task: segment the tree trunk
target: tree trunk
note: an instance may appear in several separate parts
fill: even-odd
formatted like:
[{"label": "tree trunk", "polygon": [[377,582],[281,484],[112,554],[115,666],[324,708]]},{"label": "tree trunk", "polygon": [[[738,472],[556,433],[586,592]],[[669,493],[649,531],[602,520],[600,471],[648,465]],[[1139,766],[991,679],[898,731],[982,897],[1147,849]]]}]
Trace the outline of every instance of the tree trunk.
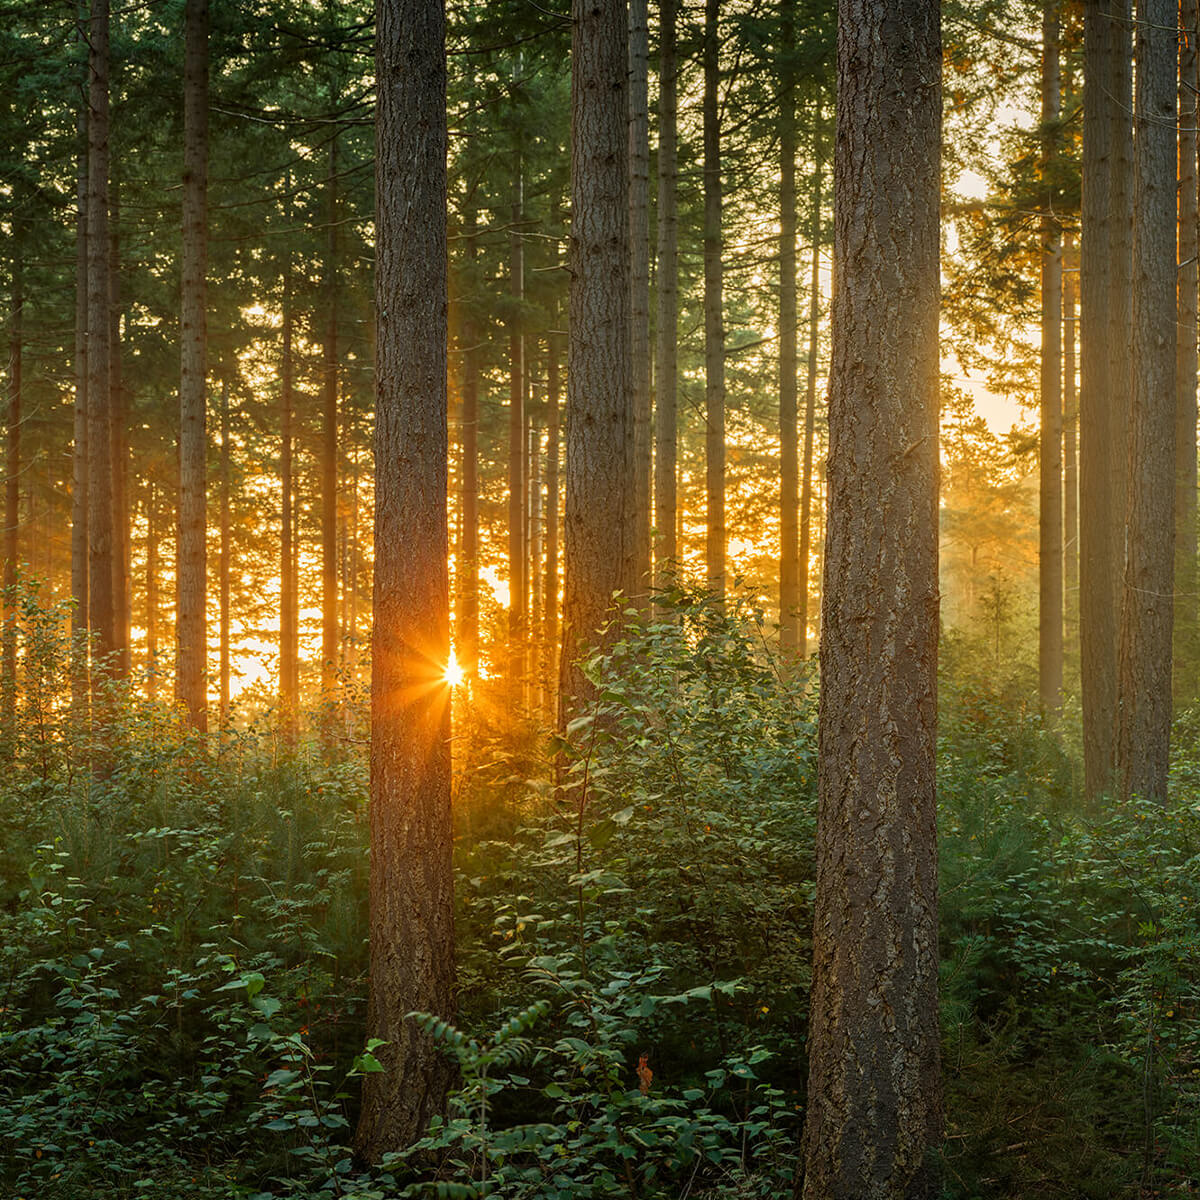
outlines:
[{"label": "tree trunk", "polygon": [[797,419],[797,361],[796,162],[796,110],[794,57],[795,51],[795,0],[785,0],[781,16],[780,106],[779,121],[780,158],[779,329],[780,510],[780,564],[779,607],[780,643],[785,650],[793,653],[799,642],[798,616],[800,581],[799,510],[799,449]]},{"label": "tree trunk", "polygon": [[1074,651],[1078,646],[1079,618],[1079,594],[1078,465],[1077,460],[1078,406],[1076,386],[1076,325],[1077,262],[1069,236],[1064,240],[1063,305],[1063,466],[1064,488],[1064,606],[1067,631],[1066,644]]},{"label": "tree trunk", "polygon": [[938,964],[935,760],[938,612],[938,507],[940,38],[937,0],[840,0],[838,86],[828,520],[821,655],[817,871],[803,1196],[808,1200],[891,1200],[939,1194],[926,1156],[941,1136],[941,1088],[937,985]]},{"label": "tree trunk", "polygon": [[1130,187],[1132,164],[1131,18],[1128,0],[1090,0],[1085,9],[1084,102],[1080,282],[1080,605],[1081,683],[1086,793],[1093,801],[1111,787],[1116,716],[1118,631],[1125,536],[1125,443],[1128,405],[1132,199]]},{"label": "tree trunk", "polygon": [[597,644],[599,630],[609,616],[614,592],[629,589],[633,570],[633,537],[626,520],[626,499],[633,484],[633,386],[630,342],[628,220],[628,139],[627,116],[628,32],[624,0],[572,0],[572,204],[570,296],[567,392],[566,499],[564,529],[565,582],[559,723],[564,726],[594,694],[578,665],[582,651]]},{"label": "tree trunk", "polygon": [[[554,697],[558,676],[559,614],[559,513],[560,401],[561,394],[560,371],[560,334],[552,327],[547,336],[546,540],[544,593],[545,597],[545,662],[544,671],[549,712],[554,713]],[[557,304],[551,316],[552,326],[557,320]]]},{"label": "tree trunk", "polygon": [[706,0],[703,52],[704,72],[703,108],[704,282],[706,437],[706,570],[709,583],[721,596],[725,590],[725,409],[723,291],[721,216],[722,200],[718,95],[719,73],[719,0]]},{"label": "tree trunk", "polygon": [[376,256],[377,260],[376,481],[370,833],[371,840],[369,1034],[384,1041],[376,1052],[385,1071],[366,1076],[356,1145],[370,1162],[410,1144],[444,1108],[454,1074],[448,1059],[407,1014],[421,1010],[449,1020],[455,1003],[449,689],[441,676],[449,656],[447,473],[446,85],[444,8],[441,0],[380,0],[376,48],[377,110]]},{"label": "tree trunk", "polygon": [[159,530],[156,524],[157,502],[155,483],[151,479],[147,486],[146,513],[147,532],[145,590],[146,616],[146,648],[147,694],[153,700],[158,694],[159,660],[158,629],[159,587],[158,540]]},{"label": "tree trunk", "polygon": [[1132,400],[1129,429],[1128,527],[1121,629],[1118,711],[1117,772],[1121,795],[1166,801],[1171,717],[1171,662],[1174,573],[1174,482],[1162,464],[1175,462],[1176,197],[1175,193],[1177,64],[1175,25],[1177,10],[1172,0],[1139,0],[1137,11],[1135,119],[1135,214],[1133,259]]},{"label": "tree trunk", "polygon": [[648,81],[649,47],[647,0],[629,0],[629,26],[630,88],[629,92],[631,345],[634,394],[634,486],[631,491],[633,546],[633,596],[644,597],[649,587],[651,562],[651,487],[652,465],[651,423],[652,419],[650,339],[649,136]]},{"label": "tree trunk", "polygon": [[521,228],[523,217],[523,183],[521,149],[518,139],[512,184],[513,194],[511,213],[509,280],[512,314],[509,324],[509,574],[510,596],[509,621],[509,686],[515,699],[522,696],[525,683],[526,663],[524,649],[528,592],[525,505],[525,367],[522,307],[524,303],[524,246]]},{"label": "tree trunk", "polygon": [[111,657],[117,646],[113,583],[112,462],[111,458],[109,348],[111,293],[110,289],[108,224],[109,124],[109,0],[93,0],[89,30],[89,115],[88,130],[89,158],[88,215],[88,348],[87,352],[88,454],[89,623],[95,654],[105,668],[92,671],[93,692],[112,668]]},{"label": "tree trunk", "polygon": [[1175,661],[1174,694],[1178,703],[1189,703],[1200,688],[1200,655],[1197,594],[1197,392],[1198,228],[1200,221],[1197,174],[1198,73],[1197,39],[1200,10],[1196,0],[1183,0],[1180,6],[1179,87],[1178,331],[1176,371],[1175,594],[1177,598],[1174,622]]},{"label": "tree trunk", "polygon": [[529,535],[530,631],[531,699],[538,710],[544,710],[547,699],[540,670],[541,654],[540,638],[544,629],[543,528],[541,449],[541,431],[531,415],[528,437],[528,503],[527,514]]},{"label": "tree trunk", "polygon": [[219,529],[220,535],[219,558],[219,722],[222,729],[228,725],[230,705],[230,460],[229,369],[227,361],[222,356],[221,365],[220,419],[221,442],[219,472]]},{"label": "tree trunk", "polygon": [[[281,535],[280,558],[281,595],[279,652],[280,658],[280,703],[284,736],[289,743],[294,743],[298,735],[299,693],[298,596],[295,547],[293,417],[294,413],[293,360],[293,318],[291,288],[291,264],[289,255],[283,273],[280,419],[281,423],[280,475],[281,487]],[[290,175],[287,186],[290,192]]]},{"label": "tree trunk", "polygon": [[207,236],[208,0],[187,0],[184,106],[183,244],[181,301],[180,478],[177,560],[177,622],[178,656],[176,696],[186,707],[189,721],[199,732],[207,731],[206,426],[206,278]]},{"label": "tree trunk", "polygon": [[338,391],[337,252],[337,140],[335,135],[329,145],[327,188],[328,219],[324,286],[325,322],[322,350],[322,428],[320,474],[321,481],[322,619],[322,660],[321,681],[322,701],[331,705],[335,699],[339,651],[337,529],[338,509],[337,490],[338,468]]},{"label": "tree trunk", "polygon": [[119,189],[115,179],[110,188],[109,266],[110,294],[109,376],[110,402],[110,430],[112,474],[113,544],[112,561],[114,622],[117,652],[114,662],[114,674],[121,679],[128,679],[130,670],[129,515],[127,492],[127,413],[122,375],[119,216]]},{"label": "tree trunk", "polygon": [[810,237],[811,245],[811,270],[808,327],[808,341],[803,461],[801,480],[800,542],[798,567],[799,579],[798,649],[801,657],[808,657],[808,642],[811,535],[813,489],[812,484],[818,350],[820,295],[820,260],[822,209],[822,167],[818,141],[823,112],[818,98],[814,119],[814,152],[815,156]]},{"label": "tree trunk", "polygon": [[77,122],[79,145],[76,197],[76,282],[73,374],[74,378],[72,464],[71,579],[72,613],[71,617],[72,653],[71,682],[72,708],[77,724],[81,725],[89,691],[88,650],[87,638],[89,605],[88,590],[89,575],[88,498],[87,478],[88,462],[87,348],[88,344],[88,270],[89,159],[87,106],[81,104]]},{"label": "tree trunk", "polygon": [[654,522],[656,534],[655,557],[658,586],[664,586],[678,556],[676,530],[678,279],[677,63],[676,46],[678,0],[661,0],[659,11],[659,90],[658,123],[656,343],[654,377],[655,399],[655,485]]},{"label": "tree trunk", "polygon": [[[479,420],[479,333],[472,296],[463,303],[464,318],[462,325],[462,410],[461,415],[462,445],[462,522],[460,562],[456,573],[459,579],[458,642],[458,661],[466,677],[473,680],[477,677],[479,661],[479,464],[478,442]],[[472,206],[465,215],[465,233],[467,260],[474,284],[477,255],[477,215]]]},{"label": "tree trunk", "polygon": [[1062,288],[1061,225],[1053,210],[1060,104],[1059,33],[1058,0],[1045,0],[1043,11],[1043,45],[1041,91],[1043,210],[1041,225],[1041,421],[1039,451],[1039,691],[1041,710],[1050,719],[1061,712],[1063,665],[1062,486],[1062,372],[1061,349]]},{"label": "tree trunk", "polygon": [[2,733],[7,752],[15,757],[16,741],[17,651],[17,590],[20,547],[20,502],[23,329],[23,254],[18,223],[14,219],[9,338],[8,420],[4,520],[4,542],[2,660],[3,677],[2,694]]}]

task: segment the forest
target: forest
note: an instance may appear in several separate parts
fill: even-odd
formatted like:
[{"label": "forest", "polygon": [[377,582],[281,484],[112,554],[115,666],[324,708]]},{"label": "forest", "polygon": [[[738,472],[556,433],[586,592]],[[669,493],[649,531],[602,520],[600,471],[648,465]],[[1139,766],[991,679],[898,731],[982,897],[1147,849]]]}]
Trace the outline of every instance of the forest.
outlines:
[{"label": "forest", "polygon": [[1200,647],[1197,412],[1200,312],[1200,0],[0,0],[0,477],[0,1200],[474,1200],[965,1200],[1184,1197],[1200,1193]]}]

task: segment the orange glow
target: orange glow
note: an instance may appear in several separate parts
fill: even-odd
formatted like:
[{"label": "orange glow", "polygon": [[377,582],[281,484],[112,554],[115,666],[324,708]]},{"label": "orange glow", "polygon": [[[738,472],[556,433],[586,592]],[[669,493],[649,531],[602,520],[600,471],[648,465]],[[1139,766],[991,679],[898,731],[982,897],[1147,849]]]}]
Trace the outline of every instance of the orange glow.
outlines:
[{"label": "orange glow", "polygon": [[463,669],[457,660],[455,650],[451,648],[449,659],[443,675],[444,680],[450,687],[455,688],[462,685],[466,676]]}]

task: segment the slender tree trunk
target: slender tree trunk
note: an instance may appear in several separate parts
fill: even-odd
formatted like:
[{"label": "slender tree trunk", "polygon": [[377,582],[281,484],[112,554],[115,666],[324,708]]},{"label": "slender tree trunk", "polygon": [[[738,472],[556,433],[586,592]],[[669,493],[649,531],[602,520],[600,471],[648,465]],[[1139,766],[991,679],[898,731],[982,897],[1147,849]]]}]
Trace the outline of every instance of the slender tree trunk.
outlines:
[{"label": "slender tree trunk", "polygon": [[1084,100],[1080,285],[1080,609],[1081,679],[1086,793],[1094,800],[1111,787],[1116,723],[1118,628],[1125,539],[1125,442],[1128,406],[1132,200],[1132,98],[1129,0],[1088,0],[1085,10]]},{"label": "slender tree trunk", "polygon": [[14,219],[9,338],[8,411],[4,522],[4,541],[2,661],[3,682],[0,702],[2,709],[3,740],[10,755],[16,754],[17,645],[18,610],[17,591],[20,546],[20,498],[24,290],[23,275],[23,247],[20,243],[20,226]]},{"label": "slender tree trunk", "polygon": [[327,187],[328,221],[324,288],[326,313],[322,352],[322,428],[321,451],[322,647],[321,690],[324,703],[333,703],[336,689],[339,652],[337,534],[338,503],[337,490],[338,468],[338,373],[337,270],[337,136],[329,144]]},{"label": "slender tree trunk", "polygon": [[88,294],[88,211],[89,163],[87,105],[81,105],[77,121],[79,148],[76,201],[76,280],[73,379],[72,507],[71,528],[72,663],[71,672],[72,710],[78,725],[82,725],[89,690],[88,651],[87,635],[89,606],[88,515],[88,445],[87,364],[89,299]]},{"label": "slender tree trunk", "polygon": [[[560,368],[560,335],[553,327],[547,335],[547,363],[546,542],[544,595],[545,599],[545,664],[544,671],[548,711],[554,712],[554,698],[558,675],[559,618],[559,514],[560,401],[561,395]],[[557,323],[557,304],[551,316],[551,324]]]},{"label": "slender tree trunk", "polygon": [[1062,486],[1062,372],[1061,349],[1062,288],[1061,227],[1053,207],[1060,106],[1059,29],[1058,0],[1045,0],[1043,11],[1043,48],[1041,90],[1043,210],[1041,225],[1041,293],[1042,307],[1039,541],[1039,693],[1042,712],[1051,718],[1061,712],[1063,669]]},{"label": "slender tree trunk", "polygon": [[184,111],[183,245],[181,302],[180,479],[177,560],[177,622],[178,656],[176,696],[183,703],[193,726],[201,732],[207,731],[206,426],[206,323],[208,36],[209,17],[207,0],[187,0]]},{"label": "slender tree trunk", "polygon": [[[531,668],[540,664],[542,657],[540,638],[544,629],[543,518],[541,452],[541,433],[536,421],[531,419],[528,440],[529,505],[527,510],[530,548],[529,572],[531,607],[530,618]],[[540,671],[531,669],[531,689],[533,701],[539,709],[544,709],[547,697]]]},{"label": "slender tree trunk", "polygon": [[230,456],[229,367],[223,356],[221,362],[220,419],[221,442],[219,472],[219,528],[220,536],[219,559],[219,718],[221,729],[228,725],[230,706],[230,480]]},{"label": "slender tree trunk", "polygon": [[89,28],[89,59],[88,312],[87,389],[88,411],[88,473],[89,619],[96,655],[106,665],[103,671],[92,670],[93,690],[111,669],[111,657],[117,644],[113,589],[112,469],[110,431],[110,380],[109,375],[110,291],[108,222],[109,128],[109,0],[93,0]]},{"label": "slender tree trunk", "polygon": [[[462,392],[462,514],[461,555],[457,573],[460,581],[458,661],[468,679],[477,678],[479,661],[479,465],[478,442],[479,420],[479,331],[472,297],[463,303]],[[465,232],[467,259],[474,284],[477,255],[477,219],[474,207],[469,207],[465,217]]]},{"label": "slender tree trunk", "polygon": [[1129,430],[1128,528],[1121,630],[1117,754],[1118,781],[1122,795],[1166,801],[1171,717],[1171,661],[1174,576],[1174,482],[1162,464],[1175,462],[1175,376],[1177,296],[1175,260],[1176,200],[1175,196],[1177,63],[1175,24],[1177,9],[1173,0],[1139,0],[1137,7],[1135,121],[1135,216],[1133,261],[1132,402]]},{"label": "slender tree trunk", "polygon": [[119,214],[119,187],[114,179],[110,189],[109,261],[110,299],[109,372],[111,461],[112,465],[113,601],[117,652],[114,662],[114,675],[127,680],[130,672],[129,517],[127,493],[127,416],[122,373]]},{"label": "slender tree trunk", "polygon": [[1076,383],[1076,324],[1077,260],[1069,235],[1064,241],[1063,310],[1063,342],[1064,386],[1063,398],[1064,550],[1064,604],[1067,633],[1066,643],[1074,652],[1078,644],[1079,620],[1079,586],[1078,469],[1077,452],[1078,406]]},{"label": "slender tree trunk", "polygon": [[509,287],[513,309],[509,327],[509,573],[510,595],[509,624],[510,651],[509,684],[515,697],[521,697],[525,684],[526,664],[524,648],[528,602],[527,553],[525,534],[525,367],[522,307],[524,303],[524,245],[521,227],[523,216],[523,170],[521,150],[518,142],[513,175],[512,228],[510,235]]},{"label": "slender tree trunk", "polygon": [[792,59],[795,52],[795,0],[785,0],[781,16],[781,37],[779,138],[780,142],[779,345],[780,490],[780,557],[779,614],[781,647],[794,652],[800,640],[797,612],[800,604],[799,489],[799,452],[797,415],[797,317],[796,206],[796,114],[795,73]]},{"label": "slender tree trunk", "polygon": [[704,70],[703,110],[704,275],[706,436],[706,570],[710,585],[722,596],[725,591],[725,408],[723,290],[721,213],[722,195],[718,96],[719,74],[719,0],[706,0],[703,52]]},{"label": "slender tree trunk", "polygon": [[565,581],[559,723],[564,726],[593,693],[578,664],[582,650],[597,643],[599,630],[609,616],[614,592],[629,589],[633,570],[633,537],[626,520],[626,499],[633,484],[633,388],[630,338],[628,220],[628,32],[624,0],[572,0],[572,222],[567,397],[566,496],[564,529]]},{"label": "slender tree trunk", "polygon": [[1195,698],[1200,687],[1200,657],[1197,592],[1197,414],[1198,228],[1200,224],[1200,201],[1197,178],[1198,122],[1197,90],[1200,86],[1197,47],[1200,7],[1195,0],[1183,0],[1180,6],[1179,85],[1178,331],[1176,374],[1175,588],[1176,604],[1174,619],[1175,664],[1174,691],[1176,700],[1184,704]]},{"label": "slender tree trunk", "polygon": [[294,398],[293,369],[293,316],[291,290],[291,265],[290,255],[283,273],[280,418],[281,422],[280,476],[281,486],[281,534],[280,557],[281,597],[280,622],[280,703],[285,740],[294,744],[298,734],[299,692],[298,603],[298,585],[296,569],[294,510],[294,458],[293,435]]},{"label": "slender tree trunk", "polygon": [[798,647],[801,658],[808,656],[808,630],[810,606],[810,574],[812,507],[813,493],[812,482],[818,352],[820,293],[820,259],[822,212],[822,165],[819,150],[819,131],[823,116],[821,103],[818,97],[814,121],[814,173],[810,235],[811,249],[811,270],[809,302],[803,461],[801,479],[801,509],[800,514]]},{"label": "slender tree trunk", "polygon": [[654,379],[655,399],[655,490],[654,521],[656,536],[655,555],[658,585],[664,587],[678,555],[676,532],[678,277],[677,53],[676,49],[678,0],[659,0],[659,87],[658,124],[656,331]]},{"label": "slender tree trunk", "polygon": [[634,486],[630,493],[633,510],[633,588],[635,597],[645,596],[650,579],[651,557],[652,416],[650,338],[649,129],[648,74],[649,57],[648,0],[629,0],[630,97],[629,104],[631,306],[634,401]]},{"label": "slender tree trunk", "polygon": [[803,1196],[808,1200],[915,1200],[940,1194],[926,1153],[941,1140],[942,1104],[937,989],[938,962],[935,764],[938,613],[938,344],[941,64],[937,0],[840,0],[838,86],[827,554],[821,651],[817,871]]},{"label": "slender tree trunk", "polygon": [[366,1076],[356,1143],[369,1161],[409,1145],[444,1108],[454,1073],[447,1058],[408,1014],[420,1010],[448,1020],[454,1009],[454,961],[450,730],[450,691],[440,676],[450,654],[447,503],[447,317],[445,16],[442,0],[382,0],[377,7],[377,312],[375,549],[370,830],[371,840],[369,1034],[383,1040],[377,1052],[385,1071]]},{"label": "slender tree trunk", "polygon": [[146,646],[147,694],[152,700],[158,696],[159,660],[158,630],[159,604],[159,578],[157,508],[157,497],[154,482],[150,480],[147,486],[146,513],[147,531],[145,589],[146,611]]}]

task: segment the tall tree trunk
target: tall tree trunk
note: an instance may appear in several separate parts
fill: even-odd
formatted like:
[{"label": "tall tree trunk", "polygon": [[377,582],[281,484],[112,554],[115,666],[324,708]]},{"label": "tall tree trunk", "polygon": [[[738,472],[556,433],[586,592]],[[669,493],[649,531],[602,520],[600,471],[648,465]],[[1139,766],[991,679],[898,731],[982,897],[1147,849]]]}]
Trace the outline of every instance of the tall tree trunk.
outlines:
[{"label": "tall tree trunk", "polygon": [[187,0],[184,100],[183,242],[181,303],[180,478],[177,560],[177,622],[178,656],[176,697],[185,705],[190,723],[201,732],[207,731],[206,398],[207,125],[208,121],[208,0]]},{"label": "tall tree trunk", "polygon": [[[554,698],[558,678],[559,608],[559,514],[560,401],[561,395],[560,368],[560,334],[552,327],[547,336],[546,542],[544,595],[545,601],[544,653],[545,657],[544,674],[549,711],[553,712]],[[558,315],[556,303],[550,324],[556,324]]]},{"label": "tall tree trunk", "polygon": [[23,247],[20,242],[20,226],[14,218],[9,338],[8,415],[4,519],[4,540],[2,660],[3,682],[0,700],[3,739],[9,754],[15,754],[16,740],[17,654],[17,589],[20,546],[20,498],[24,287],[23,280]]},{"label": "tall tree trunk", "polygon": [[223,355],[221,360],[220,423],[221,444],[219,468],[219,718],[220,728],[226,728],[229,719],[230,701],[230,459],[229,366]]},{"label": "tall tree trunk", "polygon": [[444,1108],[454,1073],[446,1057],[408,1014],[420,1010],[448,1020],[455,1004],[449,688],[440,677],[450,654],[447,503],[447,317],[445,17],[442,0],[382,0],[377,7],[377,312],[375,548],[370,833],[371,838],[369,1034],[384,1041],[376,1052],[385,1070],[365,1077],[357,1149],[370,1161],[409,1145]]},{"label": "tall tree trunk", "polygon": [[146,513],[147,533],[145,580],[147,694],[152,700],[158,696],[158,681],[160,670],[158,636],[159,598],[158,527],[156,523],[157,511],[157,497],[154,481],[150,480],[147,485]]},{"label": "tall tree trunk", "polygon": [[1053,210],[1060,108],[1059,29],[1058,0],[1044,0],[1041,93],[1043,209],[1041,224],[1041,422],[1039,450],[1039,691],[1041,711],[1050,718],[1061,711],[1063,673],[1062,478],[1062,372],[1061,349],[1062,288],[1061,227]]},{"label": "tall tree trunk", "polygon": [[655,400],[655,499],[654,508],[656,577],[659,586],[664,586],[678,554],[676,533],[678,279],[677,53],[676,49],[678,0],[659,0],[659,72],[656,279],[656,337],[654,378]]},{"label": "tall tree trunk", "polygon": [[520,144],[518,139],[514,166],[511,217],[509,280],[512,315],[509,325],[509,574],[510,596],[509,623],[509,685],[514,697],[521,697],[525,685],[526,663],[524,649],[528,592],[525,508],[525,368],[522,306],[524,302],[524,245],[521,227],[523,216],[523,168]]},{"label": "tall tree trunk", "polygon": [[779,617],[781,646],[788,651],[794,651],[799,641],[798,619],[800,574],[799,520],[799,449],[797,415],[797,336],[798,332],[796,258],[796,109],[794,57],[795,51],[795,0],[785,0],[781,15],[780,107],[779,120],[780,159],[779,326],[780,511],[780,552]]},{"label": "tall tree trunk", "polygon": [[1076,314],[1077,270],[1070,235],[1064,239],[1063,312],[1063,467],[1064,489],[1064,606],[1067,631],[1066,644],[1074,651],[1078,644],[1079,596],[1078,462],[1077,458],[1078,408],[1076,384]]},{"label": "tall tree trunk", "polygon": [[93,0],[89,29],[89,158],[88,215],[88,348],[87,352],[88,452],[89,623],[95,652],[106,669],[91,671],[94,691],[111,667],[111,658],[117,643],[113,590],[112,471],[110,431],[110,381],[109,377],[110,291],[108,222],[109,128],[109,0]]},{"label": "tall tree trunk", "polygon": [[822,214],[822,166],[819,144],[820,130],[823,114],[821,101],[818,96],[814,117],[814,171],[810,236],[811,258],[803,461],[801,479],[801,494],[799,562],[799,581],[798,647],[801,657],[808,656],[808,630],[810,606],[810,574],[812,507],[813,493],[812,480],[818,353],[820,293],[820,261]]},{"label": "tall tree trunk", "polygon": [[721,216],[722,195],[718,96],[719,74],[719,0],[706,0],[703,51],[704,73],[703,105],[704,281],[706,436],[706,571],[710,585],[722,596],[725,590],[725,405],[722,243]]},{"label": "tall tree trunk", "polygon": [[1093,801],[1111,787],[1116,720],[1118,631],[1125,536],[1125,443],[1128,406],[1132,200],[1132,96],[1129,0],[1089,0],[1085,10],[1084,98],[1080,284],[1080,605],[1081,683],[1086,792]]},{"label": "tall tree trunk", "polygon": [[630,109],[629,114],[631,298],[631,343],[634,397],[634,486],[631,490],[633,546],[633,596],[645,597],[650,580],[651,556],[651,530],[652,422],[650,345],[649,128],[648,77],[649,54],[648,0],[629,0]]},{"label": "tall tree trunk", "polygon": [[[76,724],[81,725],[89,691],[88,672],[88,601],[89,559],[87,474],[88,470],[87,337],[89,308],[88,271],[89,158],[87,105],[81,104],[77,122],[79,149],[76,194],[75,322],[73,368],[74,384],[73,407],[71,549],[72,643],[71,692]],[[83,35],[82,17],[79,31]]]},{"label": "tall tree trunk", "polygon": [[808,1200],[914,1200],[939,1194],[926,1153],[940,1141],[942,1104],[937,989],[938,963],[935,765],[938,614],[938,507],[940,34],[937,0],[840,0],[838,82],[828,527],[821,651],[817,868],[803,1196]]},{"label": "tall tree trunk", "polygon": [[[459,580],[458,641],[458,661],[466,677],[473,680],[478,674],[479,652],[479,479],[478,429],[479,423],[479,331],[472,297],[463,301],[461,382],[462,516],[461,553],[456,574]],[[465,235],[467,259],[473,284],[477,257],[477,216],[473,205],[465,215]]]},{"label": "tall tree trunk", "polygon": [[1118,781],[1122,795],[1166,800],[1171,716],[1171,662],[1174,574],[1174,482],[1162,464],[1175,462],[1176,197],[1175,193],[1177,64],[1175,25],[1177,9],[1172,0],[1140,0],[1137,6],[1135,120],[1135,213],[1133,261],[1132,402],[1129,430],[1128,523],[1121,630],[1117,754]]},{"label": "tall tree trunk", "polygon": [[1178,702],[1186,703],[1195,698],[1200,687],[1200,613],[1197,602],[1197,413],[1198,227],[1200,223],[1197,171],[1198,140],[1197,133],[1199,83],[1197,46],[1200,9],[1196,0],[1183,0],[1180,6],[1179,83],[1178,335],[1176,373],[1175,585],[1176,605],[1174,620],[1175,663],[1174,694]]},{"label": "tall tree trunk", "polygon": [[113,601],[117,652],[114,663],[114,672],[119,678],[128,679],[130,671],[130,639],[129,514],[127,494],[127,414],[122,373],[119,216],[119,188],[115,179],[110,188],[109,267],[110,288],[109,382],[110,396],[110,450],[112,467]]},{"label": "tall tree trunk", "polygon": [[321,681],[322,699],[327,704],[333,703],[336,689],[339,651],[337,533],[338,509],[337,487],[338,471],[338,373],[337,270],[337,135],[329,143],[327,186],[328,219],[324,286],[325,322],[322,350],[322,429],[320,470],[321,488],[322,614],[322,660]]},{"label": "tall tree trunk", "polygon": [[532,702],[540,711],[545,708],[547,697],[539,668],[542,657],[540,639],[544,628],[543,521],[541,453],[541,432],[531,413],[528,443],[528,476],[529,484],[528,523],[530,600],[531,690]]},{"label": "tall tree trunk", "polygon": [[564,726],[593,693],[578,664],[582,650],[597,643],[598,632],[609,614],[614,592],[630,588],[633,568],[633,537],[626,520],[626,499],[633,484],[633,393],[629,307],[627,86],[628,82],[628,33],[624,0],[572,0],[572,208],[566,440],[566,491],[564,533],[565,582],[559,723]]},{"label": "tall tree trunk", "polygon": [[294,413],[293,314],[291,290],[291,263],[289,255],[283,275],[280,418],[281,424],[280,471],[281,493],[281,528],[280,561],[281,595],[279,652],[280,658],[280,703],[284,736],[289,743],[294,743],[298,734],[299,692],[298,603],[298,584],[296,568],[294,510],[294,466],[293,421]]}]

